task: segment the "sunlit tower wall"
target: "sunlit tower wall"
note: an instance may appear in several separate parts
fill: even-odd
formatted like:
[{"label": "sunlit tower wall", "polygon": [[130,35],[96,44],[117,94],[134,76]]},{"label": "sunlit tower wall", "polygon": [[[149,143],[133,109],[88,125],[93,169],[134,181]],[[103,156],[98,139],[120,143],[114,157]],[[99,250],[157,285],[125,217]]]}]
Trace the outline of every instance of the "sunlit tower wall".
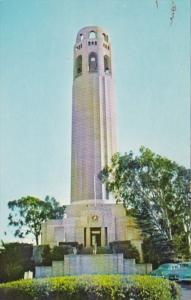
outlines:
[{"label": "sunlit tower wall", "polygon": [[94,199],[105,200],[109,199],[109,195],[106,191],[105,187],[100,181],[97,176],[103,167],[109,163],[112,156],[116,151],[116,131],[114,93],[113,88],[114,87],[111,54],[111,44],[109,40],[108,33],[100,27],[90,26],[82,29],[78,32],[74,49],[73,93],[72,116],[72,148],[71,171],[71,202],[73,203],[77,201]]}]

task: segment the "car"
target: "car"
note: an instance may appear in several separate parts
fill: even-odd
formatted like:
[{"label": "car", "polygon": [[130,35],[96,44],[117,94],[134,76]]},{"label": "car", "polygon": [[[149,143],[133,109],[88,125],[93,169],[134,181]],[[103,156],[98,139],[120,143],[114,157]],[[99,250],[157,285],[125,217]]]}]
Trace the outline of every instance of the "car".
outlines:
[{"label": "car", "polygon": [[191,261],[187,262],[183,262],[179,263],[180,267],[184,267],[182,268],[186,267],[191,268]]},{"label": "car", "polygon": [[162,277],[168,279],[169,279],[169,275],[175,274],[173,273],[180,268],[180,265],[177,263],[166,263],[159,266],[159,267],[151,272],[150,273],[151,276]]},{"label": "car", "polygon": [[179,268],[175,270],[174,269],[170,275],[169,273],[169,279],[171,280],[175,280],[179,282],[191,282],[191,262],[182,262],[180,263],[179,264]]}]

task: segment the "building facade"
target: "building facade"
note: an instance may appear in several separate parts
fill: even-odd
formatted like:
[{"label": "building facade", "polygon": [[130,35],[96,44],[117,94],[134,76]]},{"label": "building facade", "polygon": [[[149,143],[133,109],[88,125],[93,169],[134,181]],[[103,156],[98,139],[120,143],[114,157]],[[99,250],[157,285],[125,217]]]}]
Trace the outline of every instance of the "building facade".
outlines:
[{"label": "building facade", "polygon": [[105,187],[98,178],[98,174],[105,166],[109,164],[112,156],[116,151],[116,134],[115,105],[113,75],[111,52],[111,45],[108,33],[100,27],[90,26],[82,29],[78,32],[74,49],[73,95],[72,112],[72,149],[71,172],[71,204],[67,207],[65,216],[63,220],[51,220],[43,224],[42,229],[42,244],[56,245],[63,242],[77,242],[81,244],[85,247],[89,247],[94,245],[101,246],[108,246],[110,242],[117,241],[131,241],[138,249],[141,254],[141,236],[139,231],[133,218],[127,216],[124,208],[122,204],[117,204],[106,191]]}]

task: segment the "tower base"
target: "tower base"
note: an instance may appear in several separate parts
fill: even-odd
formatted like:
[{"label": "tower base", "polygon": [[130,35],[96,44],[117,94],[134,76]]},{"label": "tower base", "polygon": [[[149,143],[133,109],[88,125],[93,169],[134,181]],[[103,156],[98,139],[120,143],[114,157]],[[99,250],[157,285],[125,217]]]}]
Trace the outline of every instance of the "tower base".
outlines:
[{"label": "tower base", "polygon": [[41,237],[42,244],[48,244],[52,247],[60,244],[64,242],[77,242],[85,247],[90,247],[96,244],[99,247],[105,247],[109,246],[109,243],[115,241],[130,241],[138,250],[141,256],[142,252],[141,247],[142,241],[141,236],[141,232],[136,223],[135,219],[126,215],[126,212],[122,204],[107,203],[109,201],[97,200],[82,200],[67,206],[65,217],[61,220],[50,220],[42,224],[42,239]]}]

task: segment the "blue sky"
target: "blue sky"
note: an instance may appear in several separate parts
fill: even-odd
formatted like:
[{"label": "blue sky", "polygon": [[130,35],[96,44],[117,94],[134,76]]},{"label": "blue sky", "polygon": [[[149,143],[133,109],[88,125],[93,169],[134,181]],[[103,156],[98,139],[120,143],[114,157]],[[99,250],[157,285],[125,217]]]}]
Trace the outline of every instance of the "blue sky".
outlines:
[{"label": "blue sky", "polygon": [[141,145],[145,145],[154,151],[171,159],[187,167],[189,166],[189,96],[190,92],[189,73],[189,55],[190,51],[189,24],[190,0],[175,0],[177,9],[173,23],[170,27],[171,5],[171,0],[158,0],[160,8],[156,9],[155,0],[99,0],[93,1],[77,0],[0,0],[0,78],[1,82],[0,99],[1,120],[0,127],[1,142],[0,155],[1,172],[0,185],[0,221],[1,235],[7,229],[8,201],[27,195],[31,195],[43,198],[47,195],[55,196],[61,203],[69,203],[70,193],[71,125],[72,90],[73,47],[77,32],[84,26],[97,25],[106,29],[109,33],[112,45],[117,111],[118,148],[120,152],[137,151]]}]

